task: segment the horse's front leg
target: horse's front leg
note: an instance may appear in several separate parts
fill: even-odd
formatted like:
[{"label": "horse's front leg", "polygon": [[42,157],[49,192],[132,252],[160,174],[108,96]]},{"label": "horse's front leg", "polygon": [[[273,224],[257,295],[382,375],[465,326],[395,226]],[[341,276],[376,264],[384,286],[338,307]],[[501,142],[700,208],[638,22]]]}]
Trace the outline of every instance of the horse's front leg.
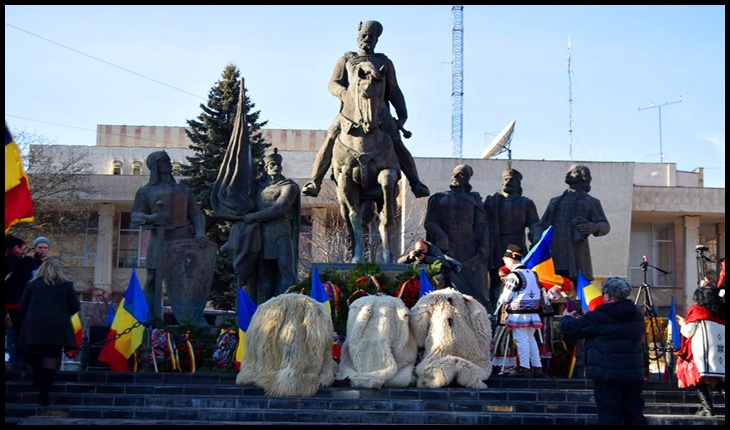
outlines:
[{"label": "horse's front leg", "polygon": [[396,195],[398,175],[394,169],[386,169],[379,172],[378,181],[381,186],[383,198],[383,204],[379,214],[379,229],[383,251],[383,261],[387,264],[394,263],[395,259],[392,249],[392,238],[395,225],[396,201]]},{"label": "horse's front leg", "polygon": [[337,175],[337,196],[340,206],[340,212],[343,219],[347,224],[352,250],[351,264],[358,264],[365,261],[365,254],[364,241],[362,227],[362,218],[359,206],[359,192],[357,186],[352,179],[351,172],[349,175],[345,166]]}]

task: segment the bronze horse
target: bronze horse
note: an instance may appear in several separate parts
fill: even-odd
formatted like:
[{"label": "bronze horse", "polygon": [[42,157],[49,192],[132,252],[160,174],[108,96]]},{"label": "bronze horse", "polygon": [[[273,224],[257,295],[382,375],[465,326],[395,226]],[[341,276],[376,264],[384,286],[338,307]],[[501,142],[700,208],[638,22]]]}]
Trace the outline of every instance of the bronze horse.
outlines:
[{"label": "bronze horse", "polygon": [[383,263],[395,262],[391,242],[394,232],[400,168],[390,135],[381,128],[382,115],[390,115],[384,96],[386,89],[383,66],[379,69],[370,61],[365,60],[357,63],[351,62],[347,65],[350,82],[340,111],[341,131],[333,150],[332,168],[341,216],[347,224],[352,250],[351,263],[355,264],[365,262],[363,223],[370,221],[370,213],[378,216]]}]

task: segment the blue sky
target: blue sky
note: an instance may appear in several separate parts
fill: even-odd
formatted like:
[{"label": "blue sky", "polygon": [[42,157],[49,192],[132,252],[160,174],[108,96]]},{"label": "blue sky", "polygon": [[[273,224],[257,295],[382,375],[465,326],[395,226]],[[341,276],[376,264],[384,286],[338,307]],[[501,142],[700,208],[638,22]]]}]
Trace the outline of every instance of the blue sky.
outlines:
[{"label": "blue sky", "polygon": [[[410,114],[405,126],[414,136],[405,143],[416,157],[452,157],[452,5],[431,6],[5,6],[5,120],[12,128],[36,133],[60,144],[95,144],[96,124],[187,126],[186,120],[197,117],[211,87],[219,80],[226,63],[239,66],[254,104],[270,128],[327,129],[340,103],[326,89],[335,62],[345,51],[356,50],[357,22],[374,18],[385,27],[376,50],[393,59]],[[676,163],[679,170],[705,169],[705,186],[725,188],[725,6],[464,6],[463,11],[463,55],[462,158],[479,158],[492,140],[511,120],[517,121],[511,147],[513,159],[660,162]],[[568,74],[568,43],[570,38],[572,75]]]}]

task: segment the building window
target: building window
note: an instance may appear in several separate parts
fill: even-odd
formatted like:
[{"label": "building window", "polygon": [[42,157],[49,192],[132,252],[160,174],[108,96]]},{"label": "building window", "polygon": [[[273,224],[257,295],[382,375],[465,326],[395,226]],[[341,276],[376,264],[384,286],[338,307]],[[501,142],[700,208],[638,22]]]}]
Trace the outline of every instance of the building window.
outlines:
[{"label": "building window", "polygon": [[98,217],[95,213],[87,219],[87,224],[84,232],[79,234],[75,234],[71,237],[65,238],[64,242],[68,245],[64,249],[63,259],[67,267],[95,267],[95,258],[97,246],[98,230]]},{"label": "building window", "polygon": [[131,212],[122,212],[120,217],[119,234],[119,239],[117,245],[117,267],[139,267],[140,232],[140,228],[131,228]]},{"label": "building window", "polygon": [[141,175],[142,173],[142,166],[143,164],[141,160],[134,160],[133,163],[133,169],[132,174],[135,175]]},{"label": "building window", "polygon": [[176,176],[180,175],[181,166],[180,162],[175,161],[175,162],[172,163],[172,174]]},{"label": "building window", "polygon": [[122,170],[123,164],[122,160],[116,159],[115,159],[113,163],[113,174],[116,175],[120,175],[123,173]]},{"label": "building window", "polygon": [[[645,283],[652,287],[667,288],[673,288],[675,284],[674,274],[675,270],[674,237],[674,226],[670,223],[637,223],[632,225],[631,232],[629,258],[629,279],[632,286],[638,286]],[[645,256],[648,264],[646,269],[641,265]]]}]

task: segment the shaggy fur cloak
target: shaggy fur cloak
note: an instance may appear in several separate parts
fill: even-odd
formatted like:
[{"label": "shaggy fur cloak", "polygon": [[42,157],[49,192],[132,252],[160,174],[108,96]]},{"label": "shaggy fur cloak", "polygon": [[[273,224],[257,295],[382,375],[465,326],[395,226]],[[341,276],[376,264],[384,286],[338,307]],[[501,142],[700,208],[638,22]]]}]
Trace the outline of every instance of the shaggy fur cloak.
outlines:
[{"label": "shaggy fur cloak", "polygon": [[384,295],[371,295],[359,298],[350,305],[347,324],[347,336],[342,348],[342,354],[336,379],[349,379],[351,387],[359,387],[379,389],[384,386],[397,387],[406,387],[415,383],[414,371],[417,355],[416,342],[410,331],[409,322],[409,311],[401,299]]},{"label": "shaggy fur cloak", "polygon": [[416,367],[417,387],[437,388],[446,386],[452,383],[471,388],[487,388],[486,381],[492,373],[492,365],[490,359],[490,346],[492,337],[491,324],[486,309],[472,297],[450,287],[429,293],[422,297],[410,311],[410,326],[422,355]]},{"label": "shaggy fur cloak", "polygon": [[266,395],[277,396],[303,397],[314,395],[320,387],[332,386],[337,368],[337,364],[332,357],[332,337],[334,332],[332,320],[324,305],[306,295],[292,293],[278,295],[259,305],[251,320],[245,339],[245,351],[235,384],[244,385],[254,384],[264,389]]}]

